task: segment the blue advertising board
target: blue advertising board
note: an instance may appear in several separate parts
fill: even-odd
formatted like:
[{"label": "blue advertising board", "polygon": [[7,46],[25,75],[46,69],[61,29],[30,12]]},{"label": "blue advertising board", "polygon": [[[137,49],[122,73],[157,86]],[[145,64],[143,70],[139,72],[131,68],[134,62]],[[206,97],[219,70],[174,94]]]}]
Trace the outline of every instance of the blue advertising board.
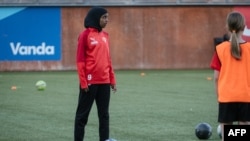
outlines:
[{"label": "blue advertising board", "polygon": [[56,61],[61,59],[61,28],[60,7],[0,7],[0,61]]}]

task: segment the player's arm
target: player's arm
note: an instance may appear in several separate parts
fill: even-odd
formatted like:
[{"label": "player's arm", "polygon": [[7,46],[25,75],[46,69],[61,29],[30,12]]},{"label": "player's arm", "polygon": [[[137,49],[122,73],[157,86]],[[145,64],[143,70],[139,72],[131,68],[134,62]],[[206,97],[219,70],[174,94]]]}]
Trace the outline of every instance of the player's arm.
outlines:
[{"label": "player's arm", "polygon": [[[117,91],[116,82],[116,80],[114,70],[112,64],[112,62],[110,54],[109,55],[109,63],[108,61],[109,65],[109,71],[110,83],[112,91],[115,92]],[[108,34],[106,38],[108,39],[108,41],[109,43],[109,39]]]},{"label": "player's arm", "polygon": [[215,93],[218,97],[218,80],[221,67],[221,63],[218,56],[217,52],[214,52],[214,54],[211,61],[210,66],[210,68],[214,70],[214,81],[215,89]]},{"label": "player's arm", "polygon": [[214,70],[214,81],[215,89],[215,93],[217,96],[218,98],[218,80],[220,71],[216,70]]},{"label": "player's arm", "polygon": [[81,88],[84,89],[88,89],[88,87],[85,72],[86,64],[85,62],[86,58],[86,54],[85,54],[87,46],[87,35],[85,31],[84,33],[80,34],[79,39],[78,37],[78,41],[77,52],[76,61],[78,76]]}]

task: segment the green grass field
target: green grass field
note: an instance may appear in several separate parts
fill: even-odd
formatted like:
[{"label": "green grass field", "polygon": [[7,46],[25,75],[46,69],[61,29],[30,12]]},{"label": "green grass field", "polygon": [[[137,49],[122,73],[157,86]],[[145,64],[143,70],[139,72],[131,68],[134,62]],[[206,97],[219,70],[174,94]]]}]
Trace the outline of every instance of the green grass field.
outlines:
[{"label": "green grass field", "polygon": [[[217,101],[214,92],[214,87],[213,80],[207,80],[207,77],[213,77],[213,70],[144,70],[145,76],[140,76],[141,70],[132,70],[128,71],[122,70],[116,71],[118,92],[111,95],[110,112],[110,136],[120,141],[199,141],[194,133],[195,126],[201,122],[207,122],[213,127],[213,134],[209,140],[214,141],[220,141],[219,137],[216,132],[217,124]],[[75,71],[65,72],[0,72],[0,141],[73,141],[73,133],[74,119],[78,98],[78,79]],[[85,141],[98,141],[98,122],[95,104],[91,112],[86,130]],[[45,91],[37,91],[34,84],[39,80],[43,80],[47,82],[47,87]],[[17,90],[11,90],[11,86],[17,86]]]}]

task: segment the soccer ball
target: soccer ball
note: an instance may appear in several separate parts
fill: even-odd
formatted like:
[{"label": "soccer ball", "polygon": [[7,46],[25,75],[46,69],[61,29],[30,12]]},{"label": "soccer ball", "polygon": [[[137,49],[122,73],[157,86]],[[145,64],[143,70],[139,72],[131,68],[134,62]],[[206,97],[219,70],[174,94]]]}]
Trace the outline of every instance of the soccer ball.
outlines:
[{"label": "soccer ball", "polygon": [[222,137],[222,132],[220,124],[219,124],[217,128],[217,134],[218,134],[221,139]]},{"label": "soccer ball", "polygon": [[42,80],[38,80],[40,81],[37,81],[35,87],[36,85],[36,89],[39,91],[41,91],[45,90],[46,86],[46,82]]},{"label": "soccer ball", "polygon": [[205,139],[203,140],[208,139],[211,137],[212,133],[212,128],[208,123],[204,122],[197,124],[195,128],[195,133],[196,137],[200,139]]}]

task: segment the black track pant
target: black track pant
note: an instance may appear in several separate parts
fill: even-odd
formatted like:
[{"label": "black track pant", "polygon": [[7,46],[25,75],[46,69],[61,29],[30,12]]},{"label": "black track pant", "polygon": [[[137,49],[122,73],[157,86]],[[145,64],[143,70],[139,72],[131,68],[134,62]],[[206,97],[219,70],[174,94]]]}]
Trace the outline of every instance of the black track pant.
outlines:
[{"label": "black track pant", "polygon": [[88,117],[91,110],[92,104],[93,106],[94,101],[96,102],[98,114],[99,122],[99,135],[100,141],[104,141],[109,138],[109,112],[110,92],[110,85],[108,84],[97,84],[89,86],[89,90],[87,93],[82,89],[80,87],[78,106],[76,111],[75,120],[74,137],[74,141],[83,141],[85,131],[85,127],[88,121]]}]

